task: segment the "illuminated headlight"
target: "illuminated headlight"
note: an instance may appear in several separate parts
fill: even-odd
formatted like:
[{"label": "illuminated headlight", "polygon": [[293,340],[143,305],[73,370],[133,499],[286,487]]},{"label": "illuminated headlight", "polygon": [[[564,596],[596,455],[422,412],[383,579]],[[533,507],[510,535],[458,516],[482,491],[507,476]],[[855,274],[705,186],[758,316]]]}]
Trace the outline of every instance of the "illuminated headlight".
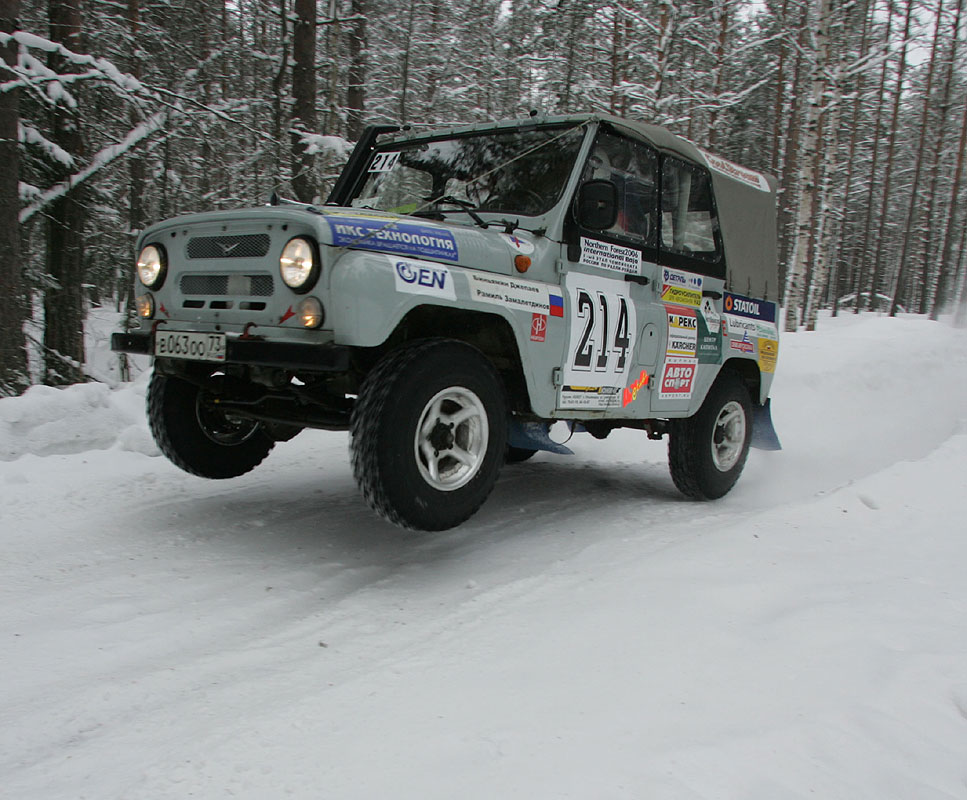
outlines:
[{"label": "illuminated headlight", "polygon": [[138,316],[143,318],[150,319],[154,317],[154,300],[151,294],[147,294],[136,297],[135,303]]},{"label": "illuminated headlight", "polygon": [[166,255],[163,247],[153,244],[144,247],[139,255],[137,263],[137,273],[142,284],[150,289],[158,289],[164,281],[167,265]]},{"label": "illuminated headlight", "polygon": [[317,266],[313,245],[304,238],[297,237],[290,240],[283,249],[280,260],[280,271],[283,282],[290,288],[298,292],[305,292],[312,288],[317,274]]},{"label": "illuminated headlight", "polygon": [[323,307],[320,301],[314,297],[306,297],[297,305],[297,314],[303,327],[311,329],[320,327],[324,320],[324,312]]}]

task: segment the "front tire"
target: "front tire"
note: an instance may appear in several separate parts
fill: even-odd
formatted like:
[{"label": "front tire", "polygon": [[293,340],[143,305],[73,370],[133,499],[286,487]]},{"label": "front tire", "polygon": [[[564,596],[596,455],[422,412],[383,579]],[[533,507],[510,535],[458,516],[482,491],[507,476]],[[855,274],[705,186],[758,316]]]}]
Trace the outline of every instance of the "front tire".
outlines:
[{"label": "front tire", "polygon": [[675,421],[671,427],[668,449],[671,476],[677,488],[688,497],[705,500],[719,498],[728,493],[740,476],[747,458],[752,430],[752,408],[748,390],[739,377],[730,372],[722,372],[711,388],[702,406],[693,417]]},{"label": "front tire", "polygon": [[183,379],[154,372],[148,389],[147,404],[149,426],[156,442],[164,455],[178,467],[197,476],[214,479],[227,479],[247,473],[263,461],[275,444],[260,422],[228,416],[208,399],[198,386]]},{"label": "front tire", "polygon": [[478,350],[457,341],[428,340],[400,348],[386,355],[372,370],[361,387],[351,421],[351,459],[355,478],[368,504],[385,519],[403,527],[431,531],[444,530],[460,524],[476,512],[492,490],[505,455],[507,431],[507,406],[502,383],[491,363]]}]

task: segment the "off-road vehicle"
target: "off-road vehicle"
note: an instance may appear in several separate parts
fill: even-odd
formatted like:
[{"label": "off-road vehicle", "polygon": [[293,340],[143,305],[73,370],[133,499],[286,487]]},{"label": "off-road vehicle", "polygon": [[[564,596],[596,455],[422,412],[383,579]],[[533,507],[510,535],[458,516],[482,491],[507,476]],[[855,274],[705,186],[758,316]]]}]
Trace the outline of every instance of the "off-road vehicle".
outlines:
[{"label": "off-road vehicle", "polygon": [[688,497],[710,499],[728,493],[743,469],[752,437],[777,446],[767,405],[778,354],[774,179],[713,155],[659,127],[607,116],[582,114],[461,126],[424,133],[385,125],[367,127],[325,203],[310,205],[274,199],[267,206],[182,216],[150,226],[137,242],[137,329],[113,335],[114,350],[154,356],[147,404],[151,430],[165,456],[184,470],[209,478],[235,477],[256,467],[276,444],[307,427],[351,431],[351,466],[365,499],[380,515],[402,526],[437,531],[470,518],[488,496],[503,465],[542,451],[570,452],[547,435],[558,419],[599,438],[624,427],[668,439],[673,482]]}]

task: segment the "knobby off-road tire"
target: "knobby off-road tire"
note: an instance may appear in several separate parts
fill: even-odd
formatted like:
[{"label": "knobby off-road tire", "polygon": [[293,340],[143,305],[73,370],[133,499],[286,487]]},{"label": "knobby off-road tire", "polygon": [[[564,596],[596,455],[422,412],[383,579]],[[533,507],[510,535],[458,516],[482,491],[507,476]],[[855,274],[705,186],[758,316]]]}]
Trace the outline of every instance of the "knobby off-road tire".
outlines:
[{"label": "knobby off-road tire", "polygon": [[693,417],[674,421],[671,427],[668,447],[670,471],[676,487],[688,497],[698,499],[716,499],[726,494],[739,478],[747,458],[752,431],[752,406],[746,386],[734,373],[723,371],[717,378],[699,411]]},{"label": "knobby off-road tire", "polygon": [[156,443],[169,460],[184,471],[204,478],[221,479],[236,477],[248,472],[263,461],[276,443],[265,431],[260,422],[231,418],[206,401],[199,387],[180,378],[154,373],[148,389],[147,406],[149,425]]},{"label": "knobby off-road tire", "polygon": [[417,342],[387,354],[371,371],[361,387],[351,419],[350,452],[354,476],[366,501],[376,512],[392,523],[412,529],[435,531],[456,527],[476,512],[492,490],[505,456],[507,432],[507,403],[501,379],[486,357],[469,345],[449,340],[434,339]]}]

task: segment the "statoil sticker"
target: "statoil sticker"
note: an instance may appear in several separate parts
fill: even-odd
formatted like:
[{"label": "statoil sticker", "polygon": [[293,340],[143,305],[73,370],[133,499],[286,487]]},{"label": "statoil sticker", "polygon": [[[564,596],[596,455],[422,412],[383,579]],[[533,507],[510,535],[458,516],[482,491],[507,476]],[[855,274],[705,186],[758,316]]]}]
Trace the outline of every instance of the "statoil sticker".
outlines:
[{"label": "statoil sticker", "polygon": [[659,387],[659,399],[691,399],[699,361],[695,358],[667,358],[664,364]]},{"label": "statoil sticker", "polygon": [[683,307],[666,306],[666,311],[668,327],[667,333],[666,355],[671,356],[693,357],[697,356],[698,318],[693,310]]},{"label": "statoil sticker", "polygon": [[458,261],[458,250],[456,241],[450,231],[429,225],[370,216],[341,216],[325,214],[324,218],[329,226],[333,237],[333,245],[357,249],[396,253],[407,256],[454,261]]},{"label": "statoil sticker", "polygon": [[620,407],[622,394],[618,387],[590,387],[565,385],[560,389],[558,408],[565,409],[603,409]]},{"label": "statoil sticker", "polygon": [[662,269],[662,280],[661,299],[663,303],[699,308],[702,303],[702,277],[694,274],[667,268]]},{"label": "statoil sticker", "polygon": [[776,303],[760,300],[726,292],[724,296],[724,310],[727,315],[736,316],[775,324],[776,319]]},{"label": "statoil sticker", "polygon": [[759,338],[758,343],[759,352],[758,359],[758,364],[762,372],[769,373],[775,372],[778,353],[778,341],[770,338]]},{"label": "statoil sticker", "polygon": [[580,264],[588,266],[628,274],[640,274],[642,270],[642,254],[640,250],[581,236],[581,245]]},{"label": "statoil sticker", "polygon": [[409,259],[387,257],[393,267],[396,290],[405,293],[434,296],[445,299],[456,300],[452,275],[447,267],[438,263]]}]

